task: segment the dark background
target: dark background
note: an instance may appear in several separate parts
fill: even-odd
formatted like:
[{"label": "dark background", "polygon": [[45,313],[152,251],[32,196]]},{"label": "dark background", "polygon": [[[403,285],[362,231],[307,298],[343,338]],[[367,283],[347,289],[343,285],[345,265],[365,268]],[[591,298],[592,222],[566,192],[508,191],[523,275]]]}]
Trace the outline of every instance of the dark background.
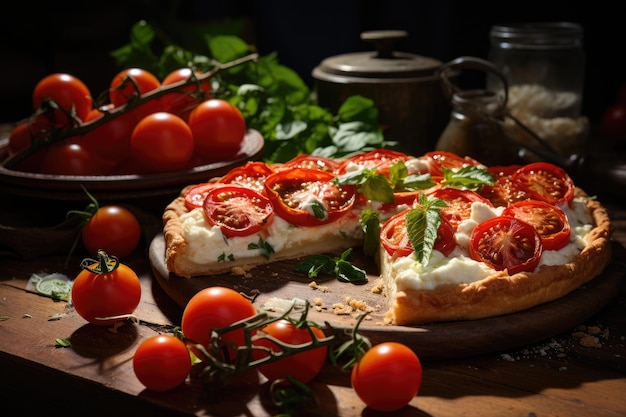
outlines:
[{"label": "dark background", "polygon": [[[597,122],[603,110],[614,101],[619,87],[626,81],[624,66],[624,18],[620,11],[604,2],[527,1],[521,2],[433,1],[406,0],[368,1],[345,0],[304,2],[280,0],[242,0],[230,1],[192,0],[186,1],[158,0],[63,1],[42,3],[26,0],[0,6],[2,22],[0,31],[0,122],[12,122],[29,115],[31,111],[30,95],[38,80],[51,72],[68,72],[83,80],[94,93],[104,91],[112,77],[119,71],[109,53],[127,43],[131,27],[142,18],[159,27],[168,28],[173,20],[194,25],[220,23],[226,28],[238,28],[240,36],[256,45],[261,55],[276,51],[281,63],[297,71],[308,84],[312,85],[311,70],[325,58],[344,53],[371,50],[372,46],[360,40],[360,32],[368,30],[393,29],[407,30],[409,37],[398,44],[396,49],[436,58],[444,62],[463,55],[486,58],[489,50],[489,30],[493,24],[517,22],[568,21],[580,23],[584,29],[584,47],[587,59],[583,111],[593,122]],[[174,40],[177,33],[169,33]]]}]

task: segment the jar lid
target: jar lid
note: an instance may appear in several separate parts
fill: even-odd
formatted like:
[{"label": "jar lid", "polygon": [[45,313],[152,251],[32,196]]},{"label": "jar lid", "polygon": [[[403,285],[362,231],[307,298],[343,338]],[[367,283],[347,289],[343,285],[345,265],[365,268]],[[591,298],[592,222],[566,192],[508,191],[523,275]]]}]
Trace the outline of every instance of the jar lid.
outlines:
[{"label": "jar lid", "polygon": [[491,41],[496,41],[501,43],[500,47],[529,47],[549,49],[568,47],[577,47],[582,44],[583,34],[583,29],[580,24],[569,22],[538,22],[534,23],[518,23],[498,25],[492,26],[490,33]]},{"label": "jar lid", "polygon": [[373,43],[377,50],[360,53],[349,53],[326,58],[312,71],[315,78],[341,83],[345,77],[363,79],[362,81],[372,80],[379,81],[386,80],[395,81],[399,79],[436,77],[435,71],[443,64],[436,59],[404,52],[395,51],[393,47],[396,41],[407,37],[407,32],[399,30],[388,30],[384,31],[370,31],[361,33],[361,39]]}]

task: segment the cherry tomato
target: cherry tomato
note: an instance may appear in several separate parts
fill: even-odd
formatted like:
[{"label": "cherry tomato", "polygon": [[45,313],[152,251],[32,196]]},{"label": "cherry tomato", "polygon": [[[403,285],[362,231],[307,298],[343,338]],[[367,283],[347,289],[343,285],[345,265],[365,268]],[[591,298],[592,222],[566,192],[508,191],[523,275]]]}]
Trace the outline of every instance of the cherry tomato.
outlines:
[{"label": "cherry tomato", "polygon": [[463,157],[447,151],[433,151],[427,152],[424,156],[429,162],[431,176],[443,176],[443,168],[450,169],[459,169],[466,166],[481,166],[482,164],[478,161],[470,157]]},{"label": "cherry tomato", "polygon": [[403,344],[395,342],[382,342],[368,350],[352,369],[351,374],[351,385],[361,400],[370,408],[377,411],[388,412],[398,410],[406,406],[418,393],[421,387],[423,376],[422,366],[418,357],[410,348]]},{"label": "cherry tomato", "polygon": [[47,147],[45,154],[42,159],[40,169],[41,173],[51,175],[91,176],[105,175],[106,171],[104,161],[94,154],[90,152],[78,143],[64,142],[55,143]]},{"label": "cherry tomato", "polygon": [[477,225],[470,237],[470,244],[469,249],[471,258],[479,262],[483,262],[498,271],[507,270],[510,275],[520,272],[532,272],[538,265],[542,254],[543,248],[539,234],[533,226],[521,220],[511,217],[498,216],[485,221]]},{"label": "cherry tomato", "polygon": [[274,213],[272,205],[268,198],[253,190],[242,186],[232,185],[222,185],[207,190],[203,205],[207,220],[212,224],[220,227],[222,234],[228,238],[236,236],[247,236],[261,230],[271,223]]},{"label": "cherry tomato", "polygon": [[100,249],[119,258],[123,258],[131,254],[138,245],[141,238],[141,226],[137,218],[131,211],[124,207],[116,205],[107,205],[98,208],[96,212],[87,222],[83,227],[82,232],[82,240],[83,244],[89,253],[95,255]]},{"label": "cherry tomato", "polygon": [[276,172],[267,178],[265,184],[265,190],[277,214],[292,224],[302,226],[311,226],[324,224],[334,221],[349,211],[355,204],[357,197],[356,187],[351,185],[338,185],[331,182],[335,176],[330,173],[318,170],[299,168]]},{"label": "cherry tomato", "polygon": [[133,357],[133,369],[137,378],[148,390],[160,392],[171,390],[184,382],[189,374],[191,367],[191,360],[189,352],[184,342],[174,336],[162,334],[153,336],[143,341],[137,348]]},{"label": "cherry tomato", "polygon": [[[86,133],[83,137],[82,145],[88,150],[104,159],[114,161],[121,161],[130,157],[131,153],[131,135],[138,122],[132,112],[121,112],[105,123]],[[103,112],[95,108],[86,116],[85,123],[92,122],[104,116]]]},{"label": "cherry tomato", "polygon": [[521,167],[511,175],[512,180],[517,183],[536,200],[542,200],[554,205],[562,203],[569,204],[573,199],[575,188],[574,182],[562,168],[547,162],[535,162]]},{"label": "cherry tomato", "polygon": [[[260,373],[264,375],[270,381],[292,377],[303,383],[308,383],[320,372],[326,360],[327,352],[326,346],[304,351],[258,367]],[[313,341],[308,329],[298,327],[288,320],[280,320],[271,323],[263,328],[262,332],[290,345],[302,345]],[[253,346],[266,348],[276,353],[283,351],[277,344],[266,338],[261,338],[254,341]],[[269,356],[269,352],[259,349],[255,349],[253,355],[254,359],[258,360]],[[309,327],[317,340],[325,337],[324,332],[319,327]]]},{"label": "cherry tomato", "polygon": [[532,200],[517,202],[505,208],[501,215],[506,216],[510,216],[524,221],[535,227],[540,237],[545,250],[559,250],[569,243],[570,239],[571,231],[569,222],[565,213],[556,206],[542,201]]},{"label": "cherry tomato", "polygon": [[158,172],[179,170],[186,166],[192,157],[194,150],[194,138],[190,128],[181,118],[173,114],[165,112],[157,112],[144,117],[133,130],[130,141],[131,149],[131,156],[145,168],[150,171]]},{"label": "cherry tomato", "polygon": [[[111,104],[116,108],[126,104],[136,98],[144,95],[159,88],[161,84],[158,78],[150,72],[141,68],[128,68],[115,75],[110,84],[109,96]],[[159,99],[150,100],[138,107],[132,110],[138,121],[150,114],[163,110],[162,102]]]},{"label": "cherry tomato", "polygon": [[448,218],[456,230],[461,222],[470,218],[472,205],[475,202],[482,203],[490,207],[494,207],[491,202],[474,191],[457,189],[455,188],[445,187],[434,190],[431,194],[431,196],[445,201],[447,206],[440,209],[442,216]]},{"label": "cherry tomato", "polygon": [[110,258],[105,252],[99,252],[98,260],[83,260],[83,270],[78,274],[73,283],[71,297],[73,307],[79,315],[92,324],[107,326],[125,320],[125,318],[105,318],[132,314],[138,306],[141,296],[141,285],[137,274],[128,266],[119,262],[116,258]]},{"label": "cherry tomato", "polygon": [[71,124],[68,115],[73,112],[82,122],[93,107],[91,93],[87,86],[79,79],[73,75],[62,73],[54,73],[46,76],[39,81],[35,87],[33,93],[33,106],[35,110],[40,108],[44,102],[51,101],[55,103],[60,108],[53,111],[52,121],[55,126],[63,126]]},{"label": "cherry tomato", "polygon": [[376,172],[384,175],[389,176],[390,169],[395,163],[407,161],[410,157],[404,153],[388,149],[377,149],[362,154],[358,154],[343,161],[337,170],[338,174],[343,174],[349,171],[356,165],[358,166],[376,170]]},{"label": "cherry tomato", "polygon": [[626,141],[626,102],[615,102],[603,111],[601,122],[601,128],[602,132],[606,137],[615,141]]},{"label": "cherry tomato", "polygon": [[246,133],[246,122],[241,112],[233,105],[227,101],[220,99],[209,99],[201,103],[191,112],[188,122],[195,140],[195,150],[201,156],[213,161],[221,161],[233,159],[239,152]]},{"label": "cherry tomato", "polygon": [[163,80],[161,86],[167,86],[193,79],[196,81],[184,87],[179,91],[171,92],[161,97],[161,101],[163,105],[163,110],[177,115],[187,121],[191,112],[196,105],[208,99],[209,99],[211,88],[210,80],[206,79],[202,81],[196,79],[203,73],[199,71],[195,73],[191,68],[180,68],[169,73]]},{"label": "cherry tomato", "polygon": [[336,159],[328,158],[320,156],[307,154],[301,154],[286,162],[279,168],[280,170],[284,169],[299,168],[314,169],[334,173],[338,171],[340,164]]},{"label": "cherry tomato", "polygon": [[251,161],[242,166],[234,168],[221,178],[218,182],[225,184],[233,184],[245,186],[261,193],[265,193],[265,179],[275,171],[270,166],[263,162],[257,161]]},{"label": "cherry tomato", "polygon": [[[208,347],[211,343],[211,332],[216,329],[229,326],[236,322],[252,317],[256,314],[256,310],[251,301],[236,291],[229,288],[216,286],[202,289],[191,298],[185,307],[182,317],[181,326],[184,336],[192,342]],[[245,341],[243,329],[236,329],[222,335],[222,340],[225,346],[230,345],[229,353],[234,353],[232,348],[245,345]]]},{"label": "cherry tomato", "polygon": [[[407,232],[406,219],[406,214],[412,209],[408,209],[393,216],[383,224],[380,234],[380,240],[383,247],[390,256],[407,256],[415,251],[411,243]],[[434,248],[446,256],[450,254],[456,246],[456,242],[454,236],[455,228],[449,220],[447,216],[441,216],[441,223],[438,229],[438,234],[434,244]]]}]

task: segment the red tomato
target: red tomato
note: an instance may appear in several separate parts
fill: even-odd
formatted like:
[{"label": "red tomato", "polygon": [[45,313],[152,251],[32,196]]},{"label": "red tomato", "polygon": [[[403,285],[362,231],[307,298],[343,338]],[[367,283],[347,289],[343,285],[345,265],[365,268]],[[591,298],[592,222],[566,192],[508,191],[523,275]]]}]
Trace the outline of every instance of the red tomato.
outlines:
[{"label": "red tomato", "polygon": [[48,120],[44,117],[39,116],[35,116],[20,122],[12,129],[9,137],[8,146],[8,152],[10,156],[21,151],[31,146],[31,144],[45,138],[48,134],[50,132],[51,126]]},{"label": "red tomato", "polygon": [[[253,317],[257,312],[251,301],[233,289],[215,286],[202,289],[193,296],[186,305],[182,315],[181,328],[185,338],[195,343],[208,347],[211,343],[211,334],[213,330],[229,326],[236,322]],[[222,341],[225,346],[231,344],[231,347],[245,346],[246,342],[243,329],[236,329],[222,335]]]},{"label": "red tomato", "polygon": [[213,161],[221,161],[233,159],[239,152],[246,133],[246,122],[241,112],[233,105],[227,101],[220,99],[210,99],[201,103],[191,112],[188,122],[195,140],[195,150],[201,156]]},{"label": "red tomato", "polygon": [[477,225],[470,237],[469,255],[476,261],[483,262],[498,271],[507,270],[510,275],[520,272],[531,272],[538,266],[543,250],[540,236],[533,226],[521,220],[510,217],[498,216]]},{"label": "red tomato", "polygon": [[138,277],[132,269],[124,264],[115,262],[105,254],[98,261],[89,264],[78,274],[73,283],[72,288],[71,300],[74,308],[79,315],[92,324],[107,326],[125,320],[125,318],[104,318],[132,314],[138,306],[141,296],[141,285]]},{"label": "red tomato", "polygon": [[181,68],[173,71],[164,78],[161,84],[163,86],[169,86],[189,80],[194,79],[194,82],[177,91],[169,93],[161,97],[161,101],[163,106],[163,110],[177,115],[187,121],[191,112],[196,105],[208,99],[209,99],[211,88],[210,80],[206,79],[202,81],[196,79],[203,73],[199,71],[194,74],[192,68]]},{"label": "red tomato", "polygon": [[410,348],[403,344],[395,342],[385,342],[374,346],[368,350],[352,369],[351,374],[351,385],[361,400],[370,408],[377,411],[388,412],[398,410],[406,406],[418,393],[421,387],[423,376],[422,366],[418,357]]},{"label": "red tomato", "polygon": [[545,201],[554,205],[562,203],[569,204],[573,199],[575,188],[574,182],[562,168],[547,162],[535,162],[521,167],[511,175],[511,179],[518,184],[535,199]]},{"label": "red tomato", "polygon": [[255,190],[261,193],[265,192],[265,179],[275,171],[270,166],[263,162],[257,161],[251,161],[253,162],[248,162],[244,165],[233,169],[230,171],[219,180],[219,183],[241,185]]},{"label": "red tomato", "polygon": [[53,124],[56,126],[62,126],[66,125],[71,121],[67,116],[73,112],[82,122],[93,107],[91,93],[87,86],[78,78],[69,74],[59,73],[53,73],[42,78],[35,87],[33,93],[33,105],[34,109],[38,109],[46,102],[53,101],[60,109],[53,110]]},{"label": "red tomato", "polygon": [[131,254],[137,247],[141,238],[141,226],[135,215],[129,210],[124,207],[116,205],[107,205],[98,208],[96,212],[87,222],[83,227],[82,232],[82,242],[88,252],[93,255],[97,254],[98,250],[103,250],[107,253],[115,256],[119,258],[124,258]]},{"label": "red tomato", "polygon": [[431,176],[443,176],[443,168],[452,169],[459,169],[466,166],[481,166],[481,162],[469,157],[462,157],[451,152],[443,151],[432,151],[425,154],[424,156],[429,162]]},{"label": "red tomato", "polygon": [[[327,346],[303,351],[259,367],[259,372],[271,381],[292,377],[303,383],[308,383],[320,372],[326,360],[327,352]],[[263,332],[287,344],[294,345],[302,345],[313,341],[308,329],[296,327],[292,322],[285,320],[279,320],[269,324],[262,329]],[[261,338],[254,341],[253,346],[266,348],[275,353],[279,353],[283,350],[277,344],[266,338]],[[269,356],[269,352],[256,348],[253,352],[254,359],[258,360]],[[315,337],[320,340],[325,337],[324,332],[319,327],[309,327]]]},{"label": "red tomato", "polygon": [[277,214],[292,224],[302,226],[310,226],[326,224],[337,219],[349,211],[355,203],[357,198],[356,187],[351,185],[338,185],[330,182],[335,176],[330,173],[318,170],[300,168],[276,172],[267,178],[265,184],[265,190]]},{"label": "red tomato", "polygon": [[90,152],[78,143],[64,142],[60,142],[48,146],[44,156],[43,156],[40,169],[41,173],[51,175],[91,176],[104,175],[106,171],[104,163],[98,156]]},{"label": "red tomato", "polygon": [[272,205],[268,198],[253,190],[242,186],[232,185],[222,185],[208,190],[204,199],[203,207],[207,220],[212,224],[220,227],[222,234],[228,238],[236,236],[247,236],[261,230],[271,223],[274,213]]},{"label": "red tomato", "polygon": [[279,168],[280,170],[285,169],[298,168],[315,169],[333,173],[337,172],[341,164],[335,159],[319,156],[307,154],[301,154],[286,162]]},{"label": "red tomato", "polygon": [[376,149],[362,154],[358,154],[343,161],[337,170],[338,174],[344,174],[349,170],[351,166],[356,165],[370,169],[375,169],[378,173],[389,176],[389,171],[391,166],[398,162],[404,162],[411,158],[404,153],[388,149]]},{"label": "red tomato", "polygon": [[447,206],[440,209],[442,216],[448,218],[456,230],[458,227],[459,223],[470,218],[472,203],[477,202],[482,203],[490,207],[494,207],[491,202],[474,191],[457,189],[455,188],[446,187],[437,189],[432,192],[431,196],[445,201]]},{"label": "red tomato", "polygon": [[534,200],[528,200],[517,202],[507,207],[502,213],[503,216],[510,216],[524,221],[535,227],[540,237],[545,250],[559,250],[569,243],[571,231],[568,219],[565,213],[557,207],[546,202]]},{"label": "red tomato", "polygon": [[[136,118],[132,112],[122,112],[103,124],[88,132],[83,137],[83,146],[88,150],[104,159],[114,161],[121,161],[130,157],[131,151],[131,135],[137,123]],[[85,123],[92,122],[100,118],[104,115],[100,110],[94,109],[86,116]]]},{"label": "red tomato", "polygon": [[148,390],[160,392],[171,390],[184,382],[189,374],[191,367],[191,360],[189,352],[184,342],[174,336],[166,335],[155,335],[143,341],[136,350],[133,359],[133,369],[137,378]]},{"label": "red tomato", "polygon": [[[406,214],[412,209],[408,209],[393,216],[383,224],[380,234],[380,240],[383,247],[390,256],[408,256],[415,251],[411,243],[407,232],[406,219]],[[438,250],[445,256],[449,255],[456,246],[456,242],[454,236],[455,228],[446,216],[441,216],[441,223],[438,230],[438,234],[434,244],[434,249]]]},{"label": "red tomato", "polygon": [[203,183],[192,186],[186,189],[184,193],[185,207],[190,211],[196,208],[202,208],[204,204],[204,201],[209,190],[216,187],[216,183],[213,182],[209,183]]},{"label": "red tomato", "polygon": [[143,118],[133,130],[130,141],[131,149],[131,156],[149,171],[158,172],[179,170],[186,166],[192,157],[194,150],[194,138],[190,128],[181,118],[173,114],[165,112],[157,112]]},{"label": "red tomato", "polygon": [[603,135],[610,139],[623,142],[626,141],[626,102],[616,102],[608,107],[602,114],[601,124],[601,128]]},{"label": "red tomato", "polygon": [[[129,68],[119,72],[112,80],[110,84],[109,96],[111,104],[115,107],[124,105],[136,98],[144,95],[159,88],[161,84],[158,78],[153,74],[146,70],[139,68]],[[132,111],[139,121],[148,115],[163,110],[161,100],[155,99],[148,101]]]},{"label": "red tomato", "polygon": [[511,175],[523,165],[512,165],[510,166],[499,166],[489,167],[488,171],[494,175],[495,181],[493,185],[489,186],[483,186],[480,191],[480,195],[488,199],[495,207],[506,206],[515,202],[533,198],[532,195],[522,187],[519,183],[515,182],[511,179]]}]

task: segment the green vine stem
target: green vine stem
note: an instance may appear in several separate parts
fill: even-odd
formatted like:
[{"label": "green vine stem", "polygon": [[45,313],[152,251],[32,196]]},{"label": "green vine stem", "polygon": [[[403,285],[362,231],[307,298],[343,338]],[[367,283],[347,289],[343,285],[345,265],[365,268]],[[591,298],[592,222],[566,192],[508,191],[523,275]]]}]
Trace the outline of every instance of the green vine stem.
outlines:
[{"label": "green vine stem", "polygon": [[[91,131],[124,113],[132,110],[147,102],[161,97],[168,93],[182,91],[187,86],[201,82],[214,76],[219,72],[241,65],[248,62],[256,62],[259,56],[256,52],[226,63],[217,63],[216,66],[209,71],[172,84],[167,86],[163,86],[131,100],[126,104],[118,107],[110,111],[103,112],[103,116],[87,123],[83,123],[71,115],[69,120],[75,120],[79,125],[67,129],[54,129],[45,138],[35,141],[28,147],[8,157],[2,164],[6,168],[10,169],[30,155],[32,155],[40,149],[54,143],[73,136],[81,136]],[[48,105],[53,108],[59,108],[55,103],[50,102]]]},{"label": "green vine stem", "polygon": [[119,267],[120,263],[119,259],[113,255],[109,255],[102,250],[98,250],[98,259],[86,258],[81,261],[81,268],[90,272],[94,274],[102,275],[103,274],[108,274],[114,271]]}]

